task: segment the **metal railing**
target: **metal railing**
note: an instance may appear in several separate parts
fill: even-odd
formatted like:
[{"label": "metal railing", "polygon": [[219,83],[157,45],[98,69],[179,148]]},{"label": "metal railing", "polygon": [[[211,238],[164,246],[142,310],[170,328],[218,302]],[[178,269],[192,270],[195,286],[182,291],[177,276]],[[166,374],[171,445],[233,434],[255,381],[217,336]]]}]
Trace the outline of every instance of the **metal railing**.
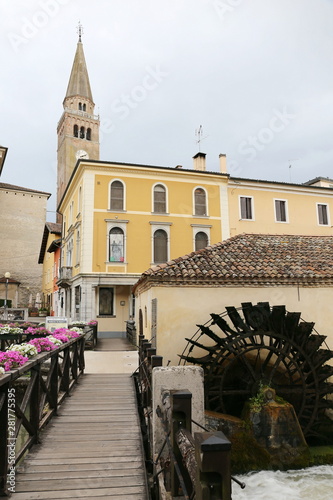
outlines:
[{"label": "metal railing", "polygon": [[[230,463],[231,443],[221,431],[210,432],[203,428],[203,432],[192,432],[192,424],[203,427],[192,420],[192,394],[186,389],[179,391],[170,391],[169,399],[163,402],[163,407],[154,408],[153,393],[153,371],[155,367],[161,367],[163,363],[163,357],[156,355],[156,349],[151,347],[151,343],[139,335],[139,367],[135,375],[138,394],[139,411],[141,418],[141,427],[143,431],[146,456],[147,470],[151,476],[152,490],[152,496],[157,499],[164,497],[165,493],[173,498],[180,497],[190,500],[231,500],[231,472]],[[153,456],[151,444],[152,434],[152,417],[154,410],[162,424],[164,435],[164,440],[157,456]]]},{"label": "metal railing", "polygon": [[38,354],[19,368],[6,373],[0,377],[0,496],[8,496],[9,492],[8,471],[16,466],[32,446],[34,444],[39,442],[40,431],[57,412],[58,407],[69,394],[83,372],[85,365],[84,356],[85,334],[71,340],[51,351]]}]

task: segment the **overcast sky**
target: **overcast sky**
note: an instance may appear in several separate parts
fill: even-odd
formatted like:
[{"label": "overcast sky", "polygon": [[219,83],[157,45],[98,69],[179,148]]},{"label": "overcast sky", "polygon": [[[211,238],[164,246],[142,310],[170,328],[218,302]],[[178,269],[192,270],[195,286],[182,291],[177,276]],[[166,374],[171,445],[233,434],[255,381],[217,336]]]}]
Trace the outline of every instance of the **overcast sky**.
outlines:
[{"label": "overcast sky", "polygon": [[[101,160],[174,167],[179,164],[192,169],[192,157],[200,149],[195,131],[201,126],[203,131],[200,151],[207,153],[207,170],[218,171],[218,153],[226,153],[229,171],[233,176],[301,183],[318,176],[333,177],[333,0],[15,0],[0,0],[0,111],[0,144],[10,148],[0,181],[52,193],[49,210],[55,210],[57,127],[78,40],[77,26],[80,19],[84,30],[82,39],[97,114],[101,120]],[[54,220],[50,211],[47,220]]]}]

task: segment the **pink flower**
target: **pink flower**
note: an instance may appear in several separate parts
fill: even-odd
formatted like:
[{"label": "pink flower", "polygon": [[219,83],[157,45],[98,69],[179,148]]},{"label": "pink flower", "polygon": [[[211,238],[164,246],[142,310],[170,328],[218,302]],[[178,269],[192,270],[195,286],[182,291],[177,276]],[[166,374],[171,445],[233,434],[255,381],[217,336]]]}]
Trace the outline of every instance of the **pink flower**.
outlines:
[{"label": "pink flower", "polygon": [[63,333],[53,333],[52,336],[57,339],[61,341],[63,343],[64,343],[68,342],[69,338],[68,336]]},{"label": "pink flower", "polygon": [[80,337],[80,334],[79,333],[74,331],[68,330],[66,334],[67,336],[68,334],[69,338],[76,338]]},{"label": "pink flower", "polygon": [[37,328],[32,327],[28,327],[25,331],[26,334],[37,335],[35,334],[42,335],[40,334],[46,335],[50,335],[51,332],[45,328],[43,327],[35,327]]},{"label": "pink flower", "polygon": [[27,362],[29,358],[20,354],[19,352],[15,351],[7,351],[5,352],[0,352],[0,366],[4,367],[4,371],[9,371],[13,369],[17,368]]},{"label": "pink flower", "polygon": [[57,346],[50,341],[49,339],[45,338],[36,338],[31,340],[27,343],[34,345],[36,348],[38,352],[38,353],[46,351],[50,351],[56,348]]}]

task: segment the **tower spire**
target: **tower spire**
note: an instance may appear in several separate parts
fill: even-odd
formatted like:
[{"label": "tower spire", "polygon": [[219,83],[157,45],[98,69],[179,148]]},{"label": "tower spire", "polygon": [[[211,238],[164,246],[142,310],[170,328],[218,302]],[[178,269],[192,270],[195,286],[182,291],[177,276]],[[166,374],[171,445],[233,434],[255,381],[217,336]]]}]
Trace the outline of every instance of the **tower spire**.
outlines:
[{"label": "tower spire", "polygon": [[77,30],[79,37],[77,48],[74,60],[70,77],[66,94],[66,98],[74,96],[79,96],[84,97],[88,99],[93,102],[88,73],[81,38],[83,31],[83,26],[79,23]]}]

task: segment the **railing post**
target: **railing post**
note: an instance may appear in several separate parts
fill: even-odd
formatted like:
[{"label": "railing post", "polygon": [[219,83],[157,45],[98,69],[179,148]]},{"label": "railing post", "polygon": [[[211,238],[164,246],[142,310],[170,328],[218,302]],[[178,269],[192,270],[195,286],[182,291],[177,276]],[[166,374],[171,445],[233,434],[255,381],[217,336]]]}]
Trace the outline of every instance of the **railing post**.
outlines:
[{"label": "railing post", "polygon": [[[191,432],[192,406],[192,393],[187,390],[183,390],[179,391],[171,391],[171,441],[174,452],[174,456],[177,462],[185,483],[186,488],[189,493],[192,489],[192,485],[185,467],[184,466],[181,453],[179,449],[176,437],[177,431],[181,428]],[[175,470],[175,464],[172,462],[171,471],[171,492],[172,496],[181,496],[182,492],[180,490],[180,482]]]},{"label": "railing post", "polygon": [[57,414],[58,404],[58,368],[59,370],[58,361],[58,355],[52,358],[51,359],[51,363],[50,370],[52,370],[50,381],[50,390],[52,401],[52,405],[54,409],[54,414]]},{"label": "railing post", "polygon": [[147,407],[148,399],[149,384],[150,382],[149,370],[150,368],[148,362],[148,351],[151,347],[151,343],[148,341],[143,341],[142,347],[143,347],[142,357],[143,361],[141,367],[142,365],[143,375],[143,388],[144,386],[143,398],[142,403],[144,407]]},{"label": "railing post", "polygon": [[211,432],[195,433],[194,436],[196,452],[196,458],[198,466],[197,470],[196,493],[196,500],[211,500],[216,499],[227,500],[231,500],[231,480],[230,457],[231,443],[221,431]]},{"label": "railing post", "polygon": [[70,384],[70,354],[69,349],[67,346],[63,351],[63,362],[62,371],[61,390],[64,391],[67,395],[69,394]]},{"label": "railing post", "polygon": [[9,383],[5,383],[0,388],[0,496],[7,496],[8,492],[7,483],[8,459],[8,417],[9,410],[8,405],[8,399]]},{"label": "railing post", "polygon": [[149,344],[149,341],[147,339],[143,338],[140,342],[139,349],[139,370],[140,380],[143,380],[144,376],[144,366],[145,352],[145,348],[146,344]]},{"label": "railing post", "polygon": [[38,364],[31,368],[31,377],[33,380],[33,386],[31,391],[30,404],[30,423],[33,429],[34,437],[34,442],[37,443],[39,442],[39,426],[42,409],[40,408],[41,400],[41,389],[40,384],[41,370],[41,366],[42,365]]},{"label": "railing post", "polygon": [[77,382],[78,376],[78,342],[76,342],[70,346],[70,349],[73,349],[73,353],[72,366],[71,370],[74,381]]},{"label": "railing post", "polygon": [[[85,359],[84,355],[85,349],[85,336],[83,336],[79,339],[78,344],[79,342],[79,372],[80,374],[84,371],[85,367]],[[96,335],[97,333],[97,325],[96,327]]]},{"label": "railing post", "polygon": [[147,362],[148,382],[146,398],[145,404],[146,402],[146,407],[150,407],[151,406],[152,392],[152,357],[156,355],[156,348],[150,348],[148,349],[147,350],[147,358],[148,364]]}]

